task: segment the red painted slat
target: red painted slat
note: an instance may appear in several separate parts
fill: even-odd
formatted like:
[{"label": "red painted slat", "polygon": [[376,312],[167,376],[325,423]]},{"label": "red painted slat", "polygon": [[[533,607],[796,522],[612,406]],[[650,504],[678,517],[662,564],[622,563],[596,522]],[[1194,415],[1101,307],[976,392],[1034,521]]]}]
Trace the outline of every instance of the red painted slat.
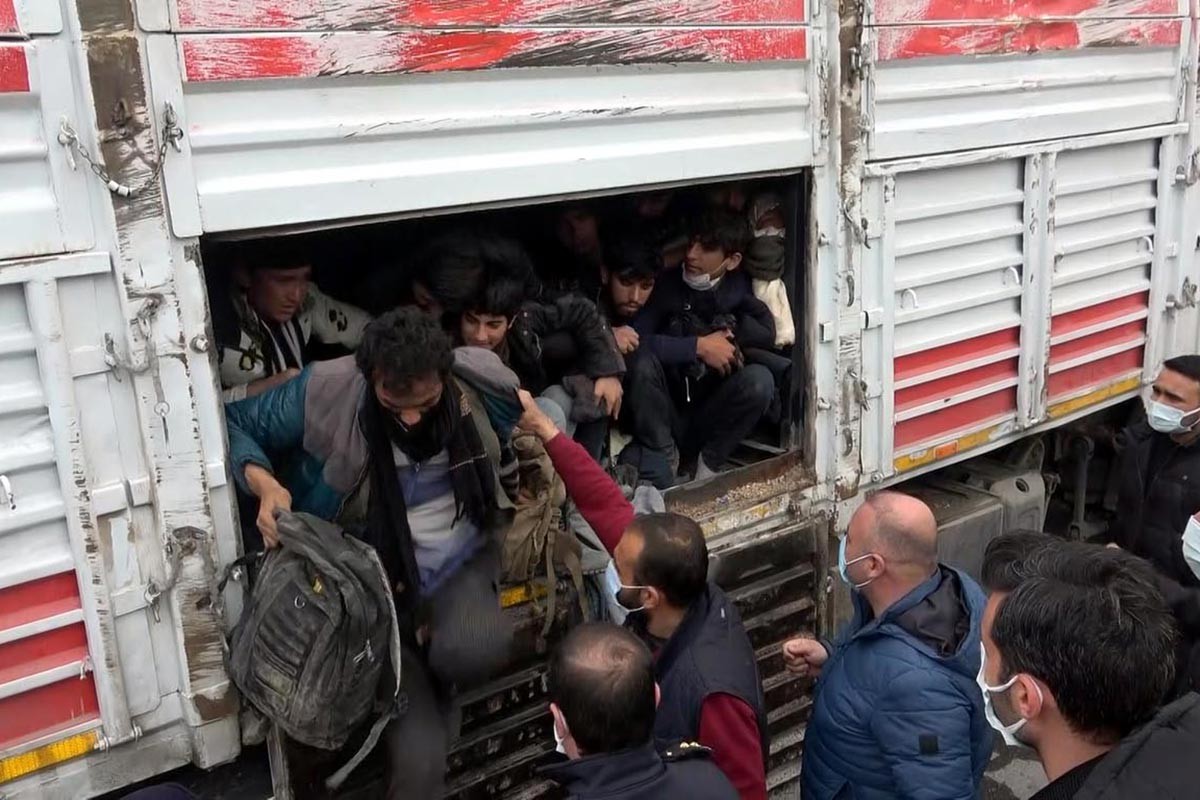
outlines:
[{"label": "red painted slat", "polygon": [[361,29],[405,27],[478,27],[589,24],[660,24],[683,25],[724,24],[796,24],[806,20],[805,0],[578,0],[354,0],[178,0],[179,19],[183,28],[219,31],[258,30],[318,31],[353,27]]},{"label": "red painted slat", "polygon": [[0,645],[0,683],[5,683],[85,658],[88,654],[85,628],[81,622]]},{"label": "red painted slat", "polygon": [[1017,377],[1018,373],[1018,360],[1013,358],[947,376],[939,379],[897,390],[895,394],[895,409],[899,412],[939,400],[947,400],[956,395]]},{"label": "red painted slat", "polygon": [[767,61],[802,60],[806,55],[806,34],[803,28],[761,27],[753,28],[637,29],[632,28],[559,30],[515,29],[480,31],[453,31],[351,32],[328,35],[181,36],[187,81],[225,81],[276,78],[310,78],[351,74],[383,74],[542,66],[569,66],[693,62],[741,63]]},{"label": "red painted slat", "polygon": [[1069,333],[1127,315],[1148,308],[1149,296],[1148,292],[1141,292],[1134,295],[1130,295],[1054,316],[1051,321],[1051,336]]},{"label": "red painted slat", "polygon": [[954,432],[966,433],[982,424],[1016,414],[1017,404],[1016,387],[1006,389],[939,411],[897,423],[894,432],[894,446],[900,448]]},{"label": "red painted slat", "polygon": [[1119,353],[1112,356],[1051,375],[1048,381],[1048,394],[1051,399],[1061,397],[1087,388],[1098,387],[1121,376],[1140,369],[1143,365],[1144,348],[1138,348]]},{"label": "red painted slat", "polygon": [[1123,343],[1134,342],[1146,334],[1146,320],[1138,320],[1070,341],[1051,346],[1049,358],[1051,365],[1056,364]]},{"label": "red painted slat", "polygon": [[0,93],[7,93],[28,92],[30,88],[27,60],[24,45],[0,45]]},{"label": "red painted slat", "polygon": [[94,677],[89,674],[82,678],[71,678],[0,700],[0,751],[35,738],[49,735],[100,717]]},{"label": "red painted slat", "polygon": [[11,628],[68,611],[80,607],[77,579],[74,572],[66,572],[0,590],[0,630]]},{"label": "red painted slat", "polygon": [[19,31],[19,26],[14,5],[13,0],[0,0],[0,33],[14,33]]},{"label": "red painted slat", "polygon": [[948,22],[974,20],[1032,20],[1079,17],[1085,15],[1093,17],[1114,18],[1136,16],[1177,16],[1182,14],[1178,0],[875,0],[875,22],[880,25],[909,24],[919,22]]},{"label": "red painted slat", "polygon": [[1020,329],[1015,327],[960,341],[896,358],[894,364],[894,379],[900,381],[969,361],[1006,351],[1019,346],[1020,338]]},{"label": "red painted slat", "polygon": [[1023,54],[1104,47],[1133,46],[1177,47],[1180,43],[1183,29],[1181,20],[1143,19],[1084,19],[1079,21],[1025,22],[949,26],[931,25],[879,28],[877,40],[877,60],[884,61],[940,56],[969,56]]}]

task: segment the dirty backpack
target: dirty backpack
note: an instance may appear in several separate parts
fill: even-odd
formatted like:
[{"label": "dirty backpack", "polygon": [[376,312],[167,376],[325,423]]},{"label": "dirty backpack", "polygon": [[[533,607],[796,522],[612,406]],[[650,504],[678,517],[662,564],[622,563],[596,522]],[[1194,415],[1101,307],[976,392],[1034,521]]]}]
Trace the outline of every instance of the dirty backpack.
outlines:
[{"label": "dirty backpack", "polygon": [[544,639],[554,622],[557,576],[559,569],[566,570],[574,583],[585,619],[589,616],[581,563],[582,548],[576,536],[564,524],[562,508],[567,499],[565,485],[555,470],[542,442],[533,434],[521,433],[513,438],[513,447],[518,459],[520,487],[512,523],[503,539],[502,579],[505,583],[540,585],[546,590],[546,618],[541,634]]},{"label": "dirty backpack", "polygon": [[251,595],[231,638],[228,672],[244,698],[295,741],[326,750],[340,749],[371,715],[377,716],[366,741],[349,762],[326,781],[329,788],[336,788],[372,749],[395,710],[400,684],[400,649],[397,619],[387,575],[373,547],[344,534],[338,526],[304,513],[283,513],[277,519],[280,547],[266,554]]}]

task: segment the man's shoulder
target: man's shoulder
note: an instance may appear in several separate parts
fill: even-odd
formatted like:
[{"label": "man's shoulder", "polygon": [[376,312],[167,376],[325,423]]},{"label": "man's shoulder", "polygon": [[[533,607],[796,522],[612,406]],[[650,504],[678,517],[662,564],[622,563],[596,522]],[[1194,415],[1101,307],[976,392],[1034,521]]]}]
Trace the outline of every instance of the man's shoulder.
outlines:
[{"label": "man's shoulder", "polygon": [[666,748],[661,755],[667,770],[667,777],[671,790],[688,792],[688,797],[692,800],[724,800],[738,796],[728,779],[712,760],[712,749],[693,741],[684,740]]}]

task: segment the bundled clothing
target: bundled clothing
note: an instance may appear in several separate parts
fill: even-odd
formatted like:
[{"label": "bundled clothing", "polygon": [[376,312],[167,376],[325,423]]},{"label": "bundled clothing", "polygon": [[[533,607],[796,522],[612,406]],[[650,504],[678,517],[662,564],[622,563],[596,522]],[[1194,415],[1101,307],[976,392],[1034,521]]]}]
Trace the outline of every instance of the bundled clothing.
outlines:
[{"label": "bundled clothing", "polygon": [[[765,705],[753,650],[736,609],[719,587],[710,583],[705,593],[692,604],[676,632],[665,642],[654,642],[639,622],[639,614],[631,614],[625,623],[651,645],[655,653],[655,676],[662,692],[654,733],[660,751],[681,740],[694,740],[711,749],[713,761],[729,779],[743,800],[766,800],[765,763],[768,741]],[[546,443],[546,451],[580,512],[611,554],[634,517],[634,509],[622,492],[579,444],[561,433]]]},{"label": "bundled clothing", "polygon": [[980,627],[985,601],[982,591],[965,573],[940,565],[934,574],[876,618],[863,596],[854,594],[855,616],[834,643],[823,643],[830,654],[816,686],[813,709],[807,730],[802,772],[802,797],[806,800],[827,800],[851,796],[860,800],[975,800],[992,750],[993,733],[985,717],[982,698],[976,679],[980,666]]},{"label": "bundled clothing", "polygon": [[1169,435],[1153,431],[1144,419],[1124,430],[1120,436],[1118,513],[1110,526],[1108,538],[1127,551],[1150,561],[1155,568],[1160,590],[1176,618],[1180,631],[1176,694],[1200,689],[1200,582],[1183,556],[1181,538],[1191,516],[1200,511],[1200,443],[1179,446]]},{"label": "bundled clothing", "polygon": [[355,349],[372,317],[368,313],[351,305],[337,301],[325,295],[314,285],[310,287],[301,310],[290,320],[279,325],[262,320],[250,306],[244,292],[235,291],[226,304],[214,303],[213,314],[214,331],[217,341],[219,370],[225,403],[245,399],[247,384],[293,368],[302,369],[311,359],[311,346],[313,341]]},{"label": "bundled clothing", "polygon": [[786,264],[786,232],[782,229],[770,227],[760,227],[759,221],[782,206],[777,195],[768,193],[756,197],[750,206],[748,215],[753,234],[753,238],[743,258],[742,267],[751,278],[753,293],[771,312],[775,326],[774,347],[779,348],[790,347],[795,341],[795,327],[786,286],[782,280]]},{"label": "bundled clothing", "polygon": [[542,768],[541,774],[560,784],[572,800],[670,800],[676,798],[688,800],[735,800],[738,796],[728,780],[710,760],[708,748],[685,741],[669,748],[660,755],[652,744],[611,753],[591,755]]},{"label": "bundled clothing", "polygon": [[1111,751],[1068,772],[1036,794],[1032,800],[1184,800],[1196,797],[1200,781],[1200,764],[1195,757],[1200,751],[1200,695],[1189,693],[1160,710],[1154,718],[1122,739]]},{"label": "bundled clothing", "polygon": [[498,352],[502,359],[517,374],[523,388],[537,395],[570,373],[579,373],[591,379],[624,375],[624,363],[613,339],[611,329],[590,300],[574,295],[564,295],[550,303],[531,302],[524,304],[515,318]]}]

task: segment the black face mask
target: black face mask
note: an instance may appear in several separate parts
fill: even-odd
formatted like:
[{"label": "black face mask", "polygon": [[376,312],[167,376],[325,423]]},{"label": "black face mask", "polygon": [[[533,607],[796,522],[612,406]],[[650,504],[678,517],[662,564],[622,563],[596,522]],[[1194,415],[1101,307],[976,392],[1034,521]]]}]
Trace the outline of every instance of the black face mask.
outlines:
[{"label": "black face mask", "polygon": [[448,393],[444,392],[438,405],[424,412],[418,422],[410,426],[405,426],[395,415],[385,412],[388,436],[395,445],[414,463],[424,462],[433,457],[445,447],[450,432],[445,411],[448,404]]}]

